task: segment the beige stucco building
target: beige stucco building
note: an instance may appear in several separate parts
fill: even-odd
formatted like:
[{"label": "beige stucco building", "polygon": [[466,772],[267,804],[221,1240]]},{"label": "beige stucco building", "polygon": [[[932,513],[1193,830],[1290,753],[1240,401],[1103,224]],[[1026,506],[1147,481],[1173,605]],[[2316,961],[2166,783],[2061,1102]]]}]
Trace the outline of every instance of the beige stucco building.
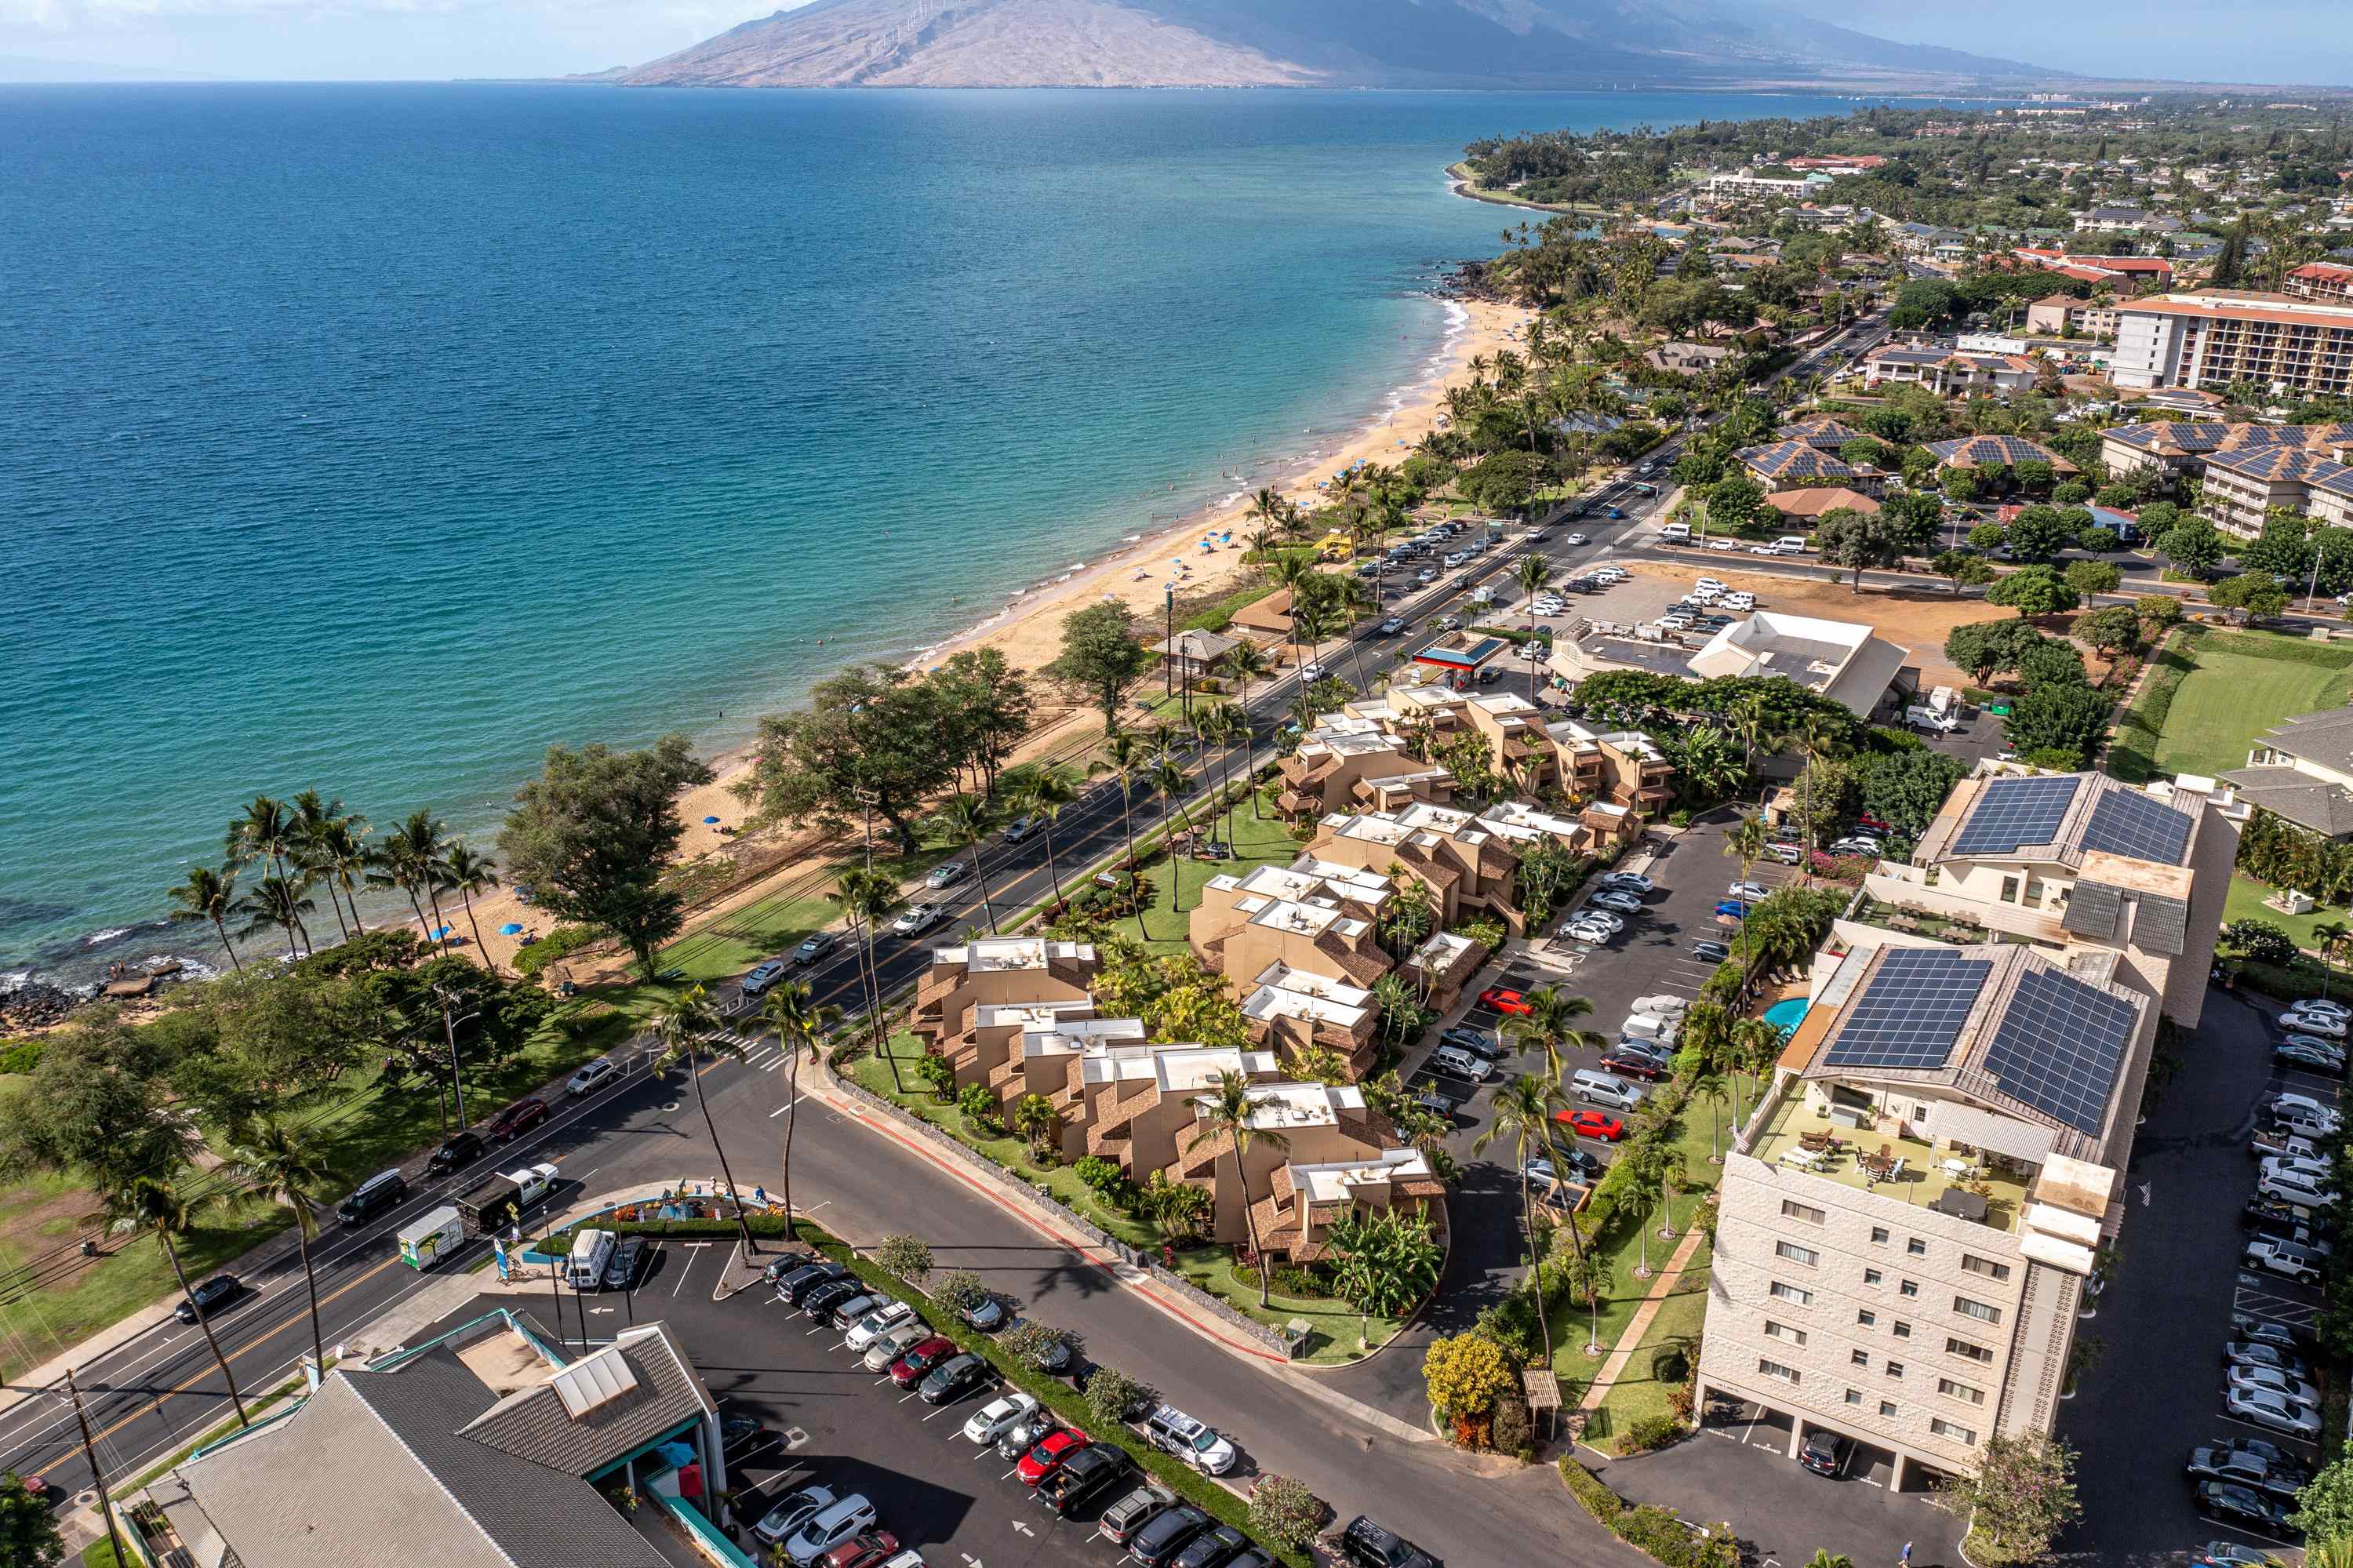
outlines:
[{"label": "beige stucco building", "polygon": [[1023,1033],[1060,1006],[1091,1014],[1090,984],[1101,963],[1092,944],[1038,938],[980,938],[932,950],[931,967],[919,982],[908,1028],[955,1065],[958,1085],[987,1082],[1018,1047]]}]

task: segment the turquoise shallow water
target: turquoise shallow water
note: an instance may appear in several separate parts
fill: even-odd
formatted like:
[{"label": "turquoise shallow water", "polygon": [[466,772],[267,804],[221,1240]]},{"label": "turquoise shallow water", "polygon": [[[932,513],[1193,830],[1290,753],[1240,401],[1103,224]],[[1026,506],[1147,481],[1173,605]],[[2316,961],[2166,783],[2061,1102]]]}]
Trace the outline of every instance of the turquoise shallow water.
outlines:
[{"label": "turquoise shallow water", "polygon": [[1446,323],[1428,289],[1442,263],[1492,250],[1508,213],[1450,196],[1441,171],[1468,139],[1503,130],[1816,111],[1813,100],[1715,96],[1059,92],[724,93],[473,86],[0,88],[0,519],[9,593],[0,637],[0,971],[115,956],[136,948],[185,863],[216,858],[220,825],[243,798],[316,787],[385,822],[419,804],[482,831],[549,741],[632,743],[675,726],[717,746],[848,658],[904,656],[967,627],[1019,588],[1194,509],[1314,444],[1303,429],[1367,418],[1424,371]]}]

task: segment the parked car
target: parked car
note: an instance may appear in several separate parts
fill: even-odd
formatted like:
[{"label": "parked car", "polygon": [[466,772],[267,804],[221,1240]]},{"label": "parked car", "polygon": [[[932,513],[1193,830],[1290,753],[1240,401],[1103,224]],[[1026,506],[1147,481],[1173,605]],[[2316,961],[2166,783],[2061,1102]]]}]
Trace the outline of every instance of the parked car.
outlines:
[{"label": "parked car", "polygon": [[1212,1427],[1166,1404],[1157,1406],[1143,1422],[1144,1433],[1155,1446],[1211,1476],[1223,1474],[1233,1467],[1237,1457],[1234,1446]]},{"label": "parked car", "polygon": [[2292,1011],[2280,1014],[2277,1022],[2283,1029],[2292,1033],[2308,1033],[2340,1040],[2348,1034],[2348,1020],[2332,1012]]},{"label": "parked car", "polygon": [[818,961],[830,953],[839,943],[839,938],[837,932],[828,929],[811,933],[794,951],[793,960],[796,964],[806,966]]},{"label": "parked car", "polygon": [[1344,1528],[1338,1539],[1339,1554],[1354,1568],[1443,1568],[1440,1562],[1417,1546],[1366,1516],[1359,1514]]},{"label": "parked car", "polygon": [[1098,1519],[1098,1532],[1114,1545],[1125,1545],[1134,1536],[1137,1530],[1162,1510],[1175,1505],[1175,1496],[1164,1489],[1147,1482],[1124,1494],[1106,1508]]},{"label": "parked car", "polygon": [[759,963],[744,975],[741,987],[742,994],[748,999],[760,999],[788,972],[789,966],[785,960],[771,959]]},{"label": "parked car", "polygon": [[2279,1560],[2268,1552],[2235,1542],[2212,1541],[2190,1552],[2191,1568],[2280,1568]]},{"label": "parked car", "polygon": [[808,1519],[784,1544],[785,1557],[797,1568],[810,1568],[819,1557],[876,1524],[876,1513],[871,1502],[861,1494],[852,1494],[835,1502]]},{"label": "parked car", "polygon": [[1620,934],[1618,930],[1591,918],[1573,918],[1556,929],[1556,936],[1572,940],[1591,944],[1608,944]]},{"label": "parked car", "polygon": [[755,1415],[742,1412],[730,1412],[723,1405],[721,1444],[723,1456],[732,1462],[740,1456],[763,1444],[775,1435]]},{"label": "parked car", "polygon": [[971,862],[958,859],[944,862],[934,866],[926,877],[926,885],[930,890],[937,891],[948,888],[962,881],[972,873]]},{"label": "parked car", "polygon": [[818,1559],[814,1568],[922,1568],[921,1554],[911,1550],[902,1552],[897,1536],[886,1530],[874,1528],[839,1544]]},{"label": "parked car", "polygon": [[1613,933],[1622,930],[1626,924],[1625,916],[1603,906],[1589,906],[1578,912],[1577,918],[1581,921],[1592,922]]},{"label": "parked car", "polygon": [[881,1336],[903,1325],[915,1316],[913,1308],[906,1303],[894,1300],[883,1300],[865,1312],[847,1332],[846,1346],[853,1351],[861,1353]]},{"label": "parked car", "polygon": [[2287,1520],[2294,1508],[2288,1503],[2237,1483],[2211,1479],[2198,1483],[2193,1502],[2200,1515],[2274,1536],[2293,1533]]},{"label": "parked car", "polygon": [[955,1342],[942,1336],[934,1335],[922,1340],[908,1350],[888,1371],[895,1385],[902,1388],[913,1387],[933,1370],[958,1352]]},{"label": "parked car", "polygon": [[813,1485],[787,1494],[753,1526],[753,1534],[763,1542],[773,1545],[790,1540],[807,1521],[840,1499],[829,1488]]},{"label": "parked car", "polygon": [[2320,1430],[2320,1415],[2316,1406],[2298,1404],[2274,1390],[2229,1388],[2224,1393],[2225,1412],[2232,1417],[2308,1442],[2317,1441]]},{"label": "parked car", "polygon": [[1599,879],[1599,885],[1605,889],[1619,889],[1637,895],[1648,895],[1656,889],[1652,879],[1643,874],[1615,870]]},{"label": "parked car", "polygon": [[1727,899],[1717,902],[1713,909],[1715,915],[1737,920],[1745,919],[1748,906],[1743,901]]},{"label": "parked car", "polygon": [[1087,1446],[1090,1440],[1086,1434],[1072,1428],[1062,1427],[1047,1433],[1016,1463],[1016,1474],[1024,1485],[1034,1489],[1057,1469],[1070,1455]]},{"label": "parked car", "polygon": [[2265,1391],[2278,1393],[2299,1404],[2316,1406],[2320,1401],[2319,1392],[2312,1383],[2290,1376],[2275,1368],[2232,1364],[2225,1368],[2226,1385],[2234,1391]]},{"label": "parked car", "polygon": [[517,1101],[502,1109],[481,1129],[485,1138],[493,1143],[504,1143],[548,1120],[549,1109],[544,1102],[534,1096]]},{"label": "parked car", "polygon": [[1643,906],[1641,896],[1630,889],[1611,889],[1599,893],[1588,901],[1589,905],[1609,912],[1630,916],[1641,912]]},{"label": "parked car", "polygon": [[1128,1544],[1128,1557],[1145,1568],[1168,1568],[1179,1552],[1197,1536],[1210,1529],[1213,1522],[1206,1513],[1190,1504],[1179,1504],[1156,1513],[1137,1530]]},{"label": "parked car", "polygon": [[180,1323],[194,1326],[202,1319],[223,1309],[242,1297],[246,1290],[236,1276],[225,1273],[211,1277],[194,1287],[174,1308],[174,1316]]},{"label": "parked car", "polygon": [[1599,1064],[1601,1071],[1654,1081],[1664,1076],[1669,1070],[1668,1065],[1650,1056],[1630,1052],[1614,1052],[1602,1057]]},{"label": "parked car", "polygon": [[457,1133],[445,1139],[427,1159],[427,1169],[429,1174],[444,1174],[452,1172],[470,1163],[483,1152],[486,1143],[481,1134],[468,1130]]},{"label": "parked car", "polygon": [[771,1266],[771,1276],[780,1299],[797,1308],[819,1287],[846,1279],[851,1274],[846,1266],[829,1261],[805,1263],[794,1267],[795,1259],[782,1259]]},{"label": "parked car", "polygon": [[1692,950],[1694,957],[1706,961],[1720,963],[1731,957],[1731,950],[1725,943],[1711,940],[1703,940],[1694,944]]},{"label": "parked car", "polygon": [[1846,1439],[1818,1428],[1808,1433],[1799,1456],[1801,1466],[1818,1475],[1832,1478],[1841,1476],[1849,1449]]},{"label": "parked car", "polygon": [[1803,861],[1803,853],[1797,845],[1790,843],[1773,843],[1767,845],[1765,852],[1766,858],[1785,865],[1798,865]]},{"label": "parked car", "polygon": [[1477,1000],[1478,1007],[1501,1013],[1511,1014],[1525,1014],[1532,1011],[1523,993],[1516,990],[1495,987],[1490,987],[1481,992]]},{"label": "parked car", "polygon": [[1769,895],[1770,890],[1762,885],[1750,881],[1731,883],[1725,891],[1728,897],[1752,904],[1762,900]]},{"label": "parked car", "polygon": [[600,1058],[584,1065],[566,1083],[565,1091],[568,1095],[576,1096],[589,1092],[619,1071],[618,1065],[608,1058]]},{"label": "parked car", "polygon": [[1247,1535],[1232,1526],[1220,1524],[1197,1536],[1176,1555],[1169,1568],[1226,1568],[1236,1561],[1251,1545]]},{"label": "parked car", "polygon": [[1037,1489],[1037,1497],[1060,1518],[1067,1518],[1095,1498],[1106,1496],[1112,1489],[1134,1476],[1134,1462],[1122,1448],[1111,1444],[1086,1446],[1065,1458],[1060,1467]]},{"label": "parked car", "polygon": [[2275,1047],[2273,1054],[2276,1061],[2321,1075],[2341,1077],[2345,1075],[2347,1062],[2343,1054],[2328,1051],[2317,1045],[2284,1043]]},{"label": "parked car", "polygon": [[2242,1250],[2242,1266],[2268,1272],[2310,1285],[2318,1285],[2323,1274],[2319,1259],[2303,1248],[2293,1244],[2259,1236],[2249,1241]]},{"label": "parked car", "polygon": [[1432,1071],[1475,1083],[1482,1081],[1493,1072],[1493,1063],[1453,1046],[1442,1046],[1433,1052],[1429,1064]]},{"label": "parked car", "polygon": [[2293,1004],[2292,1011],[2329,1014],[2343,1020],[2353,1019],[2353,1007],[2337,1001],[2327,999],[2307,999]]},{"label": "parked car", "polygon": [[967,1326],[980,1332],[994,1334],[1008,1326],[1011,1319],[1011,1310],[1002,1299],[991,1294],[958,1309],[958,1315]]},{"label": "parked car", "polygon": [[1564,1173],[1571,1180],[1585,1183],[1598,1179],[1607,1167],[1599,1158],[1582,1150],[1571,1148],[1556,1150],[1552,1155],[1532,1158],[1524,1161],[1522,1169],[1532,1185],[1546,1191],[1558,1184]]},{"label": "parked car", "polygon": [[1624,1137],[1625,1126],[1621,1118],[1597,1110],[1576,1109],[1555,1112],[1555,1118],[1577,1136],[1605,1142],[1617,1142]]},{"label": "parked car", "polygon": [[935,1367],[923,1378],[918,1392],[923,1403],[942,1406],[964,1396],[980,1386],[993,1375],[989,1363],[978,1355],[967,1353],[955,1356]]},{"label": "parked car", "polygon": [[908,1350],[933,1335],[929,1326],[919,1318],[902,1324],[880,1337],[869,1346],[862,1359],[862,1363],[867,1371],[884,1374]]},{"label": "parked car", "polygon": [[2309,1472],[2298,1466],[2274,1463],[2260,1457],[2225,1445],[2211,1445],[2193,1449],[2185,1469],[2193,1480],[2210,1478],[2234,1483],[2271,1496],[2292,1499],[2309,1479]]},{"label": "parked car", "polygon": [[1457,1024],[1449,1027],[1440,1034],[1439,1044],[1461,1050],[1491,1062],[1499,1061],[1510,1054],[1509,1049],[1502,1044],[1494,1033],[1465,1024]]},{"label": "parked car", "polygon": [[649,1245],[643,1235],[623,1235],[616,1246],[603,1277],[602,1288],[628,1291],[634,1287],[647,1255]]},{"label": "parked car", "polygon": [[984,1446],[993,1445],[1008,1427],[1035,1414],[1039,1408],[1038,1400],[1025,1393],[1013,1393],[997,1399],[972,1415],[964,1425],[963,1434],[967,1440]]}]

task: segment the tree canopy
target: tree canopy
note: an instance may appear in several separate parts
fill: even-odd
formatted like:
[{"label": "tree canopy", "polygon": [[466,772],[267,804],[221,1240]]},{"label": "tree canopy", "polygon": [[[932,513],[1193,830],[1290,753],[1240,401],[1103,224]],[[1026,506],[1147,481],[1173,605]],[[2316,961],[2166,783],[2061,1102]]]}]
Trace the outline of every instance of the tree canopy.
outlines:
[{"label": "tree canopy", "polygon": [[1074,697],[1094,705],[1103,715],[1106,734],[1115,731],[1121,705],[1154,663],[1154,655],[1136,639],[1132,612],[1124,604],[1108,600],[1072,613],[1063,623],[1060,655],[1044,672]]}]

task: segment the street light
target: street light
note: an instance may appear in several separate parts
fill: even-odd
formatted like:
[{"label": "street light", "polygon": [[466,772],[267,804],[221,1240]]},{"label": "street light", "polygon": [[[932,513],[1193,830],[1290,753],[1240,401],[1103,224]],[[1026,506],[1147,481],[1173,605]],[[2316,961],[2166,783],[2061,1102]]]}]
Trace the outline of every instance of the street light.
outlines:
[{"label": "street light", "polygon": [[455,1037],[457,1023],[477,1022],[482,1015],[478,1012],[453,1019],[449,997],[440,987],[435,987],[435,995],[439,1002],[445,1025],[445,1034],[460,1131],[467,1130],[468,1124],[463,1097],[462,1075],[460,1071]]}]

